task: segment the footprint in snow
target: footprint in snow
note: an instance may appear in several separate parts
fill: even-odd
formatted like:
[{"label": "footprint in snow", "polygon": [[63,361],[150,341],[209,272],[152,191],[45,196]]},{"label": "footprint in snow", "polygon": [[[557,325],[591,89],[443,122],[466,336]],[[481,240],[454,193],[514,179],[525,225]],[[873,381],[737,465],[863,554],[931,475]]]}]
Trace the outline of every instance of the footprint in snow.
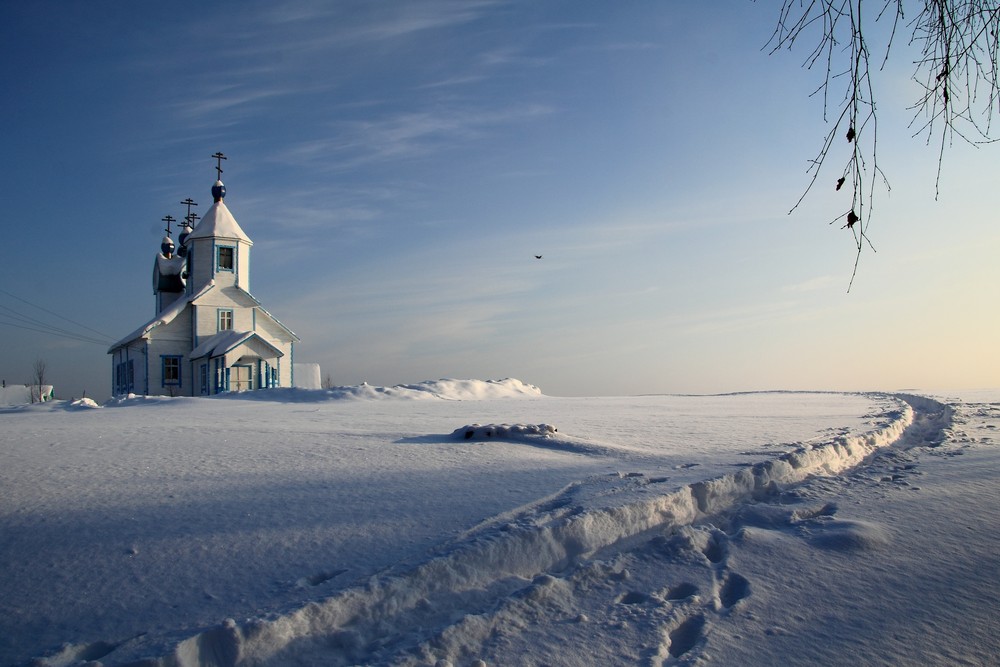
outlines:
[{"label": "footprint in snow", "polygon": [[670,655],[675,658],[681,657],[697,645],[704,635],[706,620],[704,616],[699,614],[686,619],[670,632],[668,636],[669,640],[668,650]]},{"label": "footprint in snow", "polygon": [[719,592],[719,599],[723,607],[727,609],[731,608],[740,601],[746,598],[750,595],[750,582],[744,577],[735,573],[729,573],[722,585]]},{"label": "footprint in snow", "polygon": [[696,585],[688,582],[684,582],[668,590],[666,597],[667,601],[677,601],[687,599],[692,597],[698,593],[698,589]]},{"label": "footprint in snow", "polygon": [[719,533],[713,533],[710,537],[703,551],[704,556],[713,564],[718,564],[722,562],[728,553],[728,546],[725,542],[725,538]]},{"label": "footprint in snow", "polygon": [[624,594],[618,600],[620,604],[633,605],[643,604],[647,602],[651,599],[650,595],[637,591],[631,591]]}]

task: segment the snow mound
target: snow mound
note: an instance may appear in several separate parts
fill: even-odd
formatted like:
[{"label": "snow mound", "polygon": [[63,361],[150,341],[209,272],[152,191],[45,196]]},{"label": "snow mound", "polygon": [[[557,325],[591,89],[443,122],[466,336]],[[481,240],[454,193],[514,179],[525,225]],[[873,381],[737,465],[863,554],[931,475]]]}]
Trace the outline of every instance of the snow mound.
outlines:
[{"label": "snow mound", "polygon": [[218,395],[214,399],[275,401],[280,402],[320,402],[332,400],[375,400],[390,399],[413,400],[452,400],[456,401],[543,397],[539,388],[516,379],[508,378],[503,380],[445,379],[385,387],[366,384],[315,390],[298,388],[282,388]]},{"label": "snow mound", "polygon": [[487,425],[474,424],[461,427],[453,432],[452,437],[467,440],[518,439],[524,436],[547,436],[556,433],[558,429],[548,424],[529,425],[523,424],[491,424]]},{"label": "snow mound", "polygon": [[147,405],[159,403],[189,400],[193,400],[189,397],[175,397],[154,395],[154,396],[139,395],[134,393],[130,393],[113,396],[104,403],[104,407],[118,407],[134,405]]},{"label": "snow mound", "polygon": [[397,385],[387,388],[370,386],[366,384],[356,387],[343,389],[356,390],[358,394],[380,397],[408,398],[412,399],[431,398],[450,400],[482,400],[504,398],[542,397],[540,388],[517,379],[508,378],[500,380],[444,379]]},{"label": "snow mound", "polygon": [[[211,396],[208,400],[228,400],[261,401],[287,403],[312,403],[336,400],[375,400],[390,399],[413,400],[445,400],[462,401],[519,398],[535,398],[544,396],[539,388],[516,379],[507,378],[500,380],[444,379],[385,387],[366,384],[351,386],[341,386],[324,389],[309,389],[301,387],[263,389],[254,391],[232,392]],[[111,397],[104,406],[122,406],[164,401],[189,400],[201,400],[205,397],[187,397],[147,396],[130,394]]]},{"label": "snow mound", "polygon": [[546,449],[577,453],[582,455],[610,457],[626,457],[627,453],[621,448],[559,433],[557,428],[549,424],[483,424],[474,423],[454,430],[451,435],[451,439],[473,442],[482,442],[495,441],[516,442]]},{"label": "snow mound", "polygon": [[68,407],[72,409],[89,409],[98,408],[102,407],[97,402],[89,398],[85,397],[70,402]]}]

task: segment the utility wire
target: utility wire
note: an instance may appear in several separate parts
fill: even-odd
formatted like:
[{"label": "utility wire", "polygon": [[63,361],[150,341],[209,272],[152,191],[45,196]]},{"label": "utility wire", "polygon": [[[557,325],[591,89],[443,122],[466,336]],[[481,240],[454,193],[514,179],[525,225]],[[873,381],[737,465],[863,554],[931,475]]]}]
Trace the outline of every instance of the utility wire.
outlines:
[{"label": "utility wire", "polygon": [[105,333],[92,328],[88,326],[70,319],[60,314],[33,303],[23,298],[13,294],[0,288],[0,292],[26,304],[60,318],[77,326],[81,327],[99,335],[109,340],[113,340],[113,337]]},{"label": "utility wire", "polygon": [[0,315],[22,323],[18,324],[13,322],[0,320],[0,325],[10,326],[95,344],[110,345],[114,339],[110,336],[93,328],[66,317],[58,313],[38,305],[0,288],[0,293],[4,294],[23,303],[96,334],[100,338],[83,333],[55,326],[7,306],[0,304],[0,309],[7,312]]},{"label": "utility wire", "polygon": [[24,325],[21,325],[10,322],[0,321],[0,326],[8,326],[47,334],[78,341],[90,343],[103,346],[109,346],[111,343],[107,341],[84,337],[68,333],[61,333],[55,330],[47,329]]},{"label": "utility wire", "polygon": [[[8,313],[0,312],[0,317],[6,317],[22,323],[21,328],[30,328],[33,330],[74,338],[90,340],[97,340],[95,337],[69,330],[49,324],[41,320],[26,315],[12,309],[0,303],[0,311],[9,311]],[[10,322],[0,322],[6,324],[14,325]]]}]

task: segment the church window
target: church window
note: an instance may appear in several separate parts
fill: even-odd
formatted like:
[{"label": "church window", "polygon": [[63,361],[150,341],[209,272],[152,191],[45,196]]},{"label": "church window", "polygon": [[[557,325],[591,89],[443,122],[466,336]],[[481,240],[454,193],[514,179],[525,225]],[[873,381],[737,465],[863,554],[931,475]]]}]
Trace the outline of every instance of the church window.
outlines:
[{"label": "church window", "polygon": [[134,368],[132,359],[118,363],[116,367],[116,373],[115,394],[121,394],[130,393],[134,391]]},{"label": "church window", "polygon": [[232,309],[219,309],[218,314],[218,331],[230,330],[234,328],[234,314]]},{"label": "church window", "polygon": [[162,356],[162,382],[163,386],[181,386],[181,356]]},{"label": "church window", "polygon": [[234,252],[235,248],[231,246],[219,246],[217,250],[218,254],[217,269],[220,271],[234,271]]}]

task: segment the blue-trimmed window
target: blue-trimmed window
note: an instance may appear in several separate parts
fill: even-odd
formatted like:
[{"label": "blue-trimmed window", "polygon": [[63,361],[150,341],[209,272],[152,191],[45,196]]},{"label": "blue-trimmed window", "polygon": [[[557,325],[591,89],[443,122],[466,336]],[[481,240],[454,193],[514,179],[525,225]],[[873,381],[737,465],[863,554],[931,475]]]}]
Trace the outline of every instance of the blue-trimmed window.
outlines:
[{"label": "blue-trimmed window", "polygon": [[231,309],[218,309],[218,331],[231,330],[234,328],[234,311]]},{"label": "blue-trimmed window", "polygon": [[133,360],[127,360],[117,364],[116,369],[116,374],[115,393],[118,394],[132,393],[134,390],[134,371]]},{"label": "blue-trimmed window", "polygon": [[182,356],[176,355],[165,355],[161,357],[162,365],[162,386],[181,386],[182,382],[181,371],[181,364]]},{"label": "blue-trimmed window", "polygon": [[234,246],[217,246],[217,271],[229,271],[231,272],[235,270],[235,252],[236,250]]}]

